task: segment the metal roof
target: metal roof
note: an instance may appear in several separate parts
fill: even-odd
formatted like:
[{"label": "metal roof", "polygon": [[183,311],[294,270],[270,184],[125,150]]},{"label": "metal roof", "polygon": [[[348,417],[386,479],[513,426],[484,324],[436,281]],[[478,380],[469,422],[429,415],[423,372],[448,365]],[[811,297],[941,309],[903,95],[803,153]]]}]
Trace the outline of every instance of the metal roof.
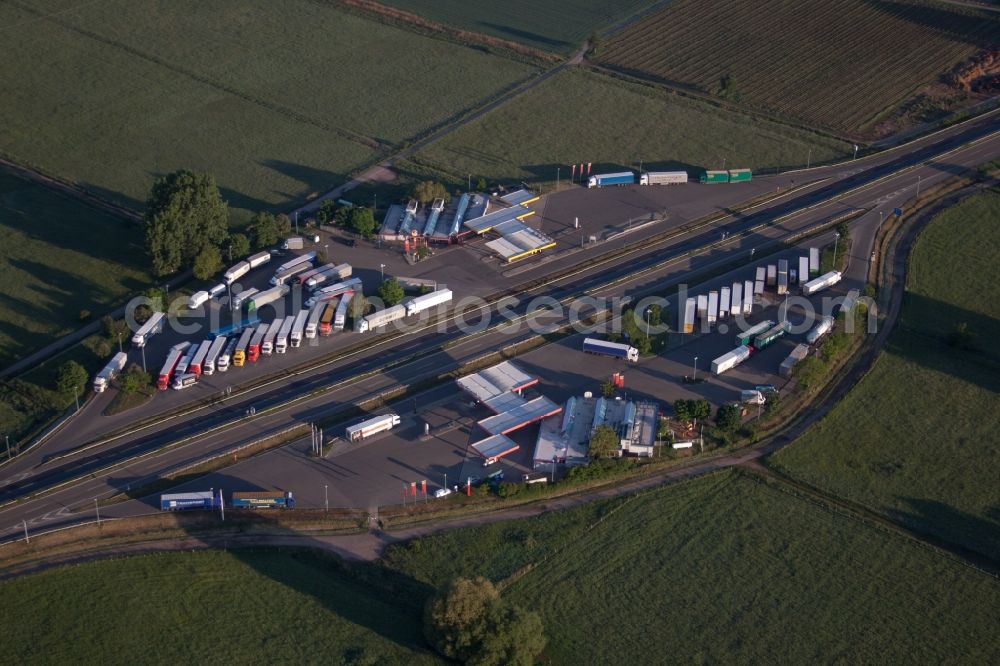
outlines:
[{"label": "metal roof", "polygon": [[524,372],[512,362],[505,361],[481,371],[478,373],[496,386],[501,388],[505,391],[518,391],[538,383],[538,379]]},{"label": "metal roof", "polygon": [[536,201],[541,197],[528,189],[520,189],[506,194],[500,197],[501,200],[510,205],[524,205]]},{"label": "metal roof", "polygon": [[535,212],[522,205],[518,205],[509,208],[505,208],[474,218],[465,220],[464,224],[471,229],[480,234],[485,233],[501,223],[522,218],[533,214]]},{"label": "metal roof", "polygon": [[525,399],[516,393],[511,392],[507,392],[482,401],[484,405],[496,414],[498,414],[515,409],[525,403]]},{"label": "metal roof", "polygon": [[402,206],[395,204],[390,206],[385,215],[380,233],[383,235],[392,235],[397,233],[405,212]]},{"label": "metal roof", "polygon": [[472,445],[472,448],[483,457],[488,459],[502,457],[518,450],[520,446],[509,438],[501,434],[491,436]]},{"label": "metal roof", "polygon": [[528,401],[512,409],[480,421],[479,424],[483,429],[492,434],[506,434],[512,432],[544,418],[562,412],[562,407],[543,396]]}]

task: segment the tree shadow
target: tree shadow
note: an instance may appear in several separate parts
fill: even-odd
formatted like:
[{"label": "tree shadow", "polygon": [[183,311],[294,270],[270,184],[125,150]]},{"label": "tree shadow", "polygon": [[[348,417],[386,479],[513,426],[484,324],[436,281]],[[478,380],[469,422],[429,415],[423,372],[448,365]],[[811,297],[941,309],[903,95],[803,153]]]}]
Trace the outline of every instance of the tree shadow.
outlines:
[{"label": "tree shadow", "polygon": [[517,42],[527,42],[546,46],[554,49],[563,50],[567,49],[573,45],[565,41],[552,38],[537,33],[516,28],[506,25],[484,21],[479,24],[490,30],[504,34],[514,38]]},{"label": "tree shadow", "polygon": [[888,511],[891,519],[925,534],[937,545],[994,572],[1000,571],[1000,523],[996,519],[1000,507],[994,506],[987,513],[987,517],[973,515],[936,500],[901,496],[896,499],[909,506],[909,510],[900,509]]}]

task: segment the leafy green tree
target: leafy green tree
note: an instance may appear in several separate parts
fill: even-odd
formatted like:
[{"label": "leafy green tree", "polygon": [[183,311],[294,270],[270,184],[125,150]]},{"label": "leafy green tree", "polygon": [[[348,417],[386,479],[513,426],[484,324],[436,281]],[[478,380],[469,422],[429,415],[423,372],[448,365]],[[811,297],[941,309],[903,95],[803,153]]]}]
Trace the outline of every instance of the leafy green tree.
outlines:
[{"label": "leafy green tree", "polygon": [[278,241],[279,236],[278,231],[277,224],[273,215],[266,212],[260,212],[251,217],[250,227],[250,231],[253,238],[254,246],[258,249],[263,249],[274,246]]},{"label": "leafy green tree", "polygon": [[600,425],[594,431],[590,439],[589,452],[590,457],[594,459],[608,458],[615,457],[619,451],[620,441],[615,429],[606,425]]},{"label": "leafy green tree", "polygon": [[482,177],[479,177],[476,182],[476,190],[480,192],[485,192],[488,186],[486,179]]},{"label": "leafy green tree", "polygon": [[322,225],[334,219],[336,206],[333,200],[329,199],[324,199],[320,204],[316,212],[316,218]]},{"label": "leafy green tree", "polygon": [[647,317],[650,327],[658,327],[661,323],[661,306],[658,304],[649,305]]},{"label": "leafy green tree", "polygon": [[292,223],[290,218],[287,214],[282,213],[275,216],[276,230],[280,238],[288,235],[292,232]]},{"label": "leafy green tree", "polygon": [[245,234],[239,233],[230,235],[230,250],[234,260],[243,258],[249,255],[251,247],[249,239]]},{"label": "leafy green tree", "polygon": [[840,236],[839,243],[845,243],[849,240],[850,232],[848,221],[844,221],[837,224],[836,231]]},{"label": "leafy green tree", "polygon": [[423,204],[427,204],[438,198],[444,199],[446,202],[450,200],[450,195],[445,186],[438,182],[432,181],[422,181],[414,186],[411,192],[411,197]]},{"label": "leafy green tree", "polygon": [[610,398],[614,396],[616,389],[614,382],[610,378],[601,383],[601,391],[602,395],[606,398]]},{"label": "leafy green tree", "polygon": [[221,255],[218,248],[213,246],[206,246],[198,255],[194,260],[193,271],[194,276],[199,279],[207,279],[221,270],[222,266],[222,262]]},{"label": "leafy green tree", "polygon": [[804,388],[809,388],[818,385],[825,376],[829,366],[818,356],[813,355],[804,359],[797,364],[794,369],[793,374],[797,382]]},{"label": "leafy green tree", "polygon": [[72,360],[64,363],[59,369],[56,380],[56,388],[59,393],[66,397],[71,398],[80,394],[85,386],[88,379],[88,374],[85,368],[77,362]]},{"label": "leafy green tree", "polygon": [[336,210],[333,219],[335,225],[342,228],[346,228],[350,226],[351,218],[354,208],[354,206],[342,206]]},{"label": "leafy green tree", "polygon": [[592,31],[587,39],[588,47],[587,54],[595,57],[599,55],[604,43],[603,37],[596,31]]},{"label": "leafy green tree", "polygon": [[396,305],[404,298],[404,291],[402,287],[395,278],[388,278],[381,283],[378,288],[378,294],[387,307]]},{"label": "leafy green tree", "polygon": [[736,78],[730,74],[725,74],[720,79],[718,93],[719,97],[730,101],[738,104],[741,100],[741,94],[737,85]]},{"label": "leafy green tree", "polygon": [[190,264],[205,247],[220,245],[228,237],[228,205],[221,197],[213,176],[181,170],[156,179],[146,204],[145,222],[146,226],[146,249],[151,258],[154,273],[158,276],[171,274]]},{"label": "leafy green tree", "polygon": [[673,407],[675,416],[679,421],[686,422],[692,420],[693,418],[690,406],[691,401],[684,399],[679,399],[674,402]]},{"label": "leafy green tree", "polygon": [[692,400],[690,406],[692,417],[697,420],[703,420],[708,419],[711,413],[711,406],[708,400],[704,399]]},{"label": "leafy green tree", "polygon": [[121,377],[121,388],[124,393],[134,393],[147,392],[151,385],[151,375],[147,372],[143,371],[139,365],[133,363]]},{"label": "leafy green tree", "polygon": [[350,226],[353,231],[366,238],[370,237],[376,231],[376,224],[372,210],[366,207],[354,207],[351,212],[350,217]]},{"label": "leafy green tree", "polygon": [[508,664],[529,665],[545,646],[541,621],[537,614],[524,611],[505,602],[493,584],[484,578],[471,579],[458,578],[450,583],[436,596],[430,600],[425,608],[424,629],[427,640],[443,656],[468,664],[494,665],[498,666]]},{"label": "leafy green tree", "polygon": [[348,313],[352,320],[353,321],[362,317],[366,314],[368,307],[368,303],[366,298],[361,292],[355,292],[348,306]]},{"label": "leafy green tree", "polygon": [[741,424],[740,410],[737,405],[729,404],[727,405],[720,405],[717,410],[715,420],[717,427],[728,432],[734,432]]},{"label": "leafy green tree", "polygon": [[149,307],[152,311],[161,312],[166,311],[166,293],[162,288],[156,287],[151,287],[146,290],[144,294],[150,301]]}]

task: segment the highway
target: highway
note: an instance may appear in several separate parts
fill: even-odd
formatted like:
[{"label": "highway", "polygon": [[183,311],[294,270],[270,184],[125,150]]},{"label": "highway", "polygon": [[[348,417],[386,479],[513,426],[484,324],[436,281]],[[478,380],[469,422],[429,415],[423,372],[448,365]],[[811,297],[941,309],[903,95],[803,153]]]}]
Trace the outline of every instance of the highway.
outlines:
[{"label": "highway", "polygon": [[[73,438],[63,438],[60,445],[45,444],[0,469],[0,501],[22,497],[87,474],[93,476],[58,489],[46,495],[0,509],[0,537],[18,533],[25,520],[32,531],[86,518],[95,498],[109,496],[135,483],[267,434],[319,418],[394,386],[411,384],[528,336],[526,330],[512,336],[505,328],[468,336],[453,326],[443,334],[432,330],[411,332],[405,342],[374,346],[356,355],[304,373],[278,386],[265,387],[174,419],[170,419],[73,457],[46,461],[56,450],[65,451]],[[606,263],[592,263],[573,274],[521,294],[519,305],[511,309],[515,317],[524,318],[526,304],[534,295],[565,299],[584,293],[594,296],[621,295],[680,280],[690,272],[729,262],[769,243],[782,242],[846,210],[877,207],[885,213],[913,196],[918,187],[931,187],[961,169],[993,159],[1000,153],[996,116],[990,115],[873,157],[850,163],[776,177],[777,186],[786,187],[794,179],[816,183],[811,187],[747,214],[729,216],[720,222],[655,243],[642,243],[643,237],[663,230],[652,229],[631,239],[628,252]],[[584,260],[586,255],[575,255],[538,265],[519,275],[521,282]],[[875,210],[852,233],[856,250],[870,247],[877,227]],[[144,452],[152,452],[143,459],[107,470],[108,465]],[[574,192],[561,192],[546,203],[546,212]],[[160,445],[181,441],[168,452],[154,453]],[[711,244],[711,248],[688,257],[683,253]],[[368,371],[374,373],[358,382],[349,378]],[[251,403],[257,409],[254,418],[244,416]],[[864,272],[864,263],[856,262],[850,270]],[[728,233],[727,240],[720,240],[721,229]],[[306,395],[322,387],[321,395]],[[713,209],[709,198],[704,209]],[[406,361],[414,353],[422,356]]]}]

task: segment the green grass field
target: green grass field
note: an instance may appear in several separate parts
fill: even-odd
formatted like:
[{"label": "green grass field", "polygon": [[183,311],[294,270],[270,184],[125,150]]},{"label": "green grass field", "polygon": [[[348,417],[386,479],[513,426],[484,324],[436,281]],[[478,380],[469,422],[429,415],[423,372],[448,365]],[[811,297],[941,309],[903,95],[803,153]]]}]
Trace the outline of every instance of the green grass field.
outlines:
[{"label": "green grass field", "polygon": [[130,295],[137,294],[148,286],[151,279],[146,271],[141,228],[137,223],[119,218],[22,178],[7,170],[0,169],[0,368],[77,328],[81,309],[91,310],[96,318]]},{"label": "green grass field", "polygon": [[566,53],[581,45],[593,31],[608,27],[653,4],[654,0],[624,0],[617,2],[606,2],[599,0],[578,0],[570,4],[556,0],[514,0],[503,4],[501,11],[495,3],[478,0],[459,2],[442,2],[434,0],[386,0],[387,4],[437,22],[458,28],[482,33],[521,43],[544,50]]},{"label": "green grass field", "polygon": [[1000,362],[983,351],[959,351],[947,345],[942,338],[958,323],[966,321],[977,335],[976,345],[984,351],[994,344],[1000,329],[1000,306],[994,297],[983,298],[1000,279],[1000,264],[995,258],[1000,236],[996,223],[1000,192],[996,190],[973,197],[937,216],[922,233],[913,252],[901,325],[867,377],[826,417],[794,444],[777,453],[772,462],[782,471],[815,486],[870,507],[901,522],[1000,560],[1000,502],[996,493],[1000,462],[996,409],[1000,392]]},{"label": "green grass field", "polygon": [[410,664],[441,663],[423,644],[419,610],[427,593],[423,587],[368,568],[364,577],[328,558],[308,554],[207,552],[144,556],[93,563],[49,572],[1,584],[5,622],[4,659],[12,663],[196,663],[257,664],[275,663]]},{"label": "green grass field", "polygon": [[716,95],[722,76],[733,76],[742,103],[813,125],[850,133],[868,130],[872,124],[970,56],[1000,41],[1000,17],[992,13],[940,2],[903,0],[891,1],[841,0],[837,2],[770,0],[764,2],[677,0],[646,20],[634,24],[614,36],[599,55],[602,63],[621,70],[661,81],[682,84]]},{"label": "green grass field", "polygon": [[568,69],[521,96],[420,151],[415,159],[462,178],[469,173],[499,180],[556,181],[556,167],[562,167],[562,179],[569,177],[569,164],[590,161],[596,170],[638,166],[641,159],[647,167],[721,167],[724,159],[729,167],[756,167],[805,163],[810,148],[814,162],[846,156],[849,145],[771,122],[757,120],[651,88],[584,71]]},{"label": "green grass field", "polygon": [[505,594],[517,602],[541,613],[549,640],[549,663],[929,663],[951,660],[983,662],[1000,658],[1000,640],[993,629],[993,615],[1000,610],[1000,584],[993,578],[914,543],[761,484],[752,477],[729,473],[669,487],[628,500],[618,500],[521,521],[445,533],[389,549],[387,564],[416,579],[438,584],[451,576],[481,574],[497,580],[519,575]]},{"label": "green grass field", "polygon": [[214,173],[229,204],[245,211],[276,207],[340,184],[350,171],[535,73],[534,66],[360,17],[329,4],[295,0],[290,3],[220,1],[209,6],[189,0],[163,3],[116,1],[78,4],[70,10],[60,2],[0,6],[0,24],[8,26],[0,51],[5,66],[0,71],[0,109],[6,122],[2,151],[15,160],[36,166],[139,208],[155,176],[182,167]]}]

